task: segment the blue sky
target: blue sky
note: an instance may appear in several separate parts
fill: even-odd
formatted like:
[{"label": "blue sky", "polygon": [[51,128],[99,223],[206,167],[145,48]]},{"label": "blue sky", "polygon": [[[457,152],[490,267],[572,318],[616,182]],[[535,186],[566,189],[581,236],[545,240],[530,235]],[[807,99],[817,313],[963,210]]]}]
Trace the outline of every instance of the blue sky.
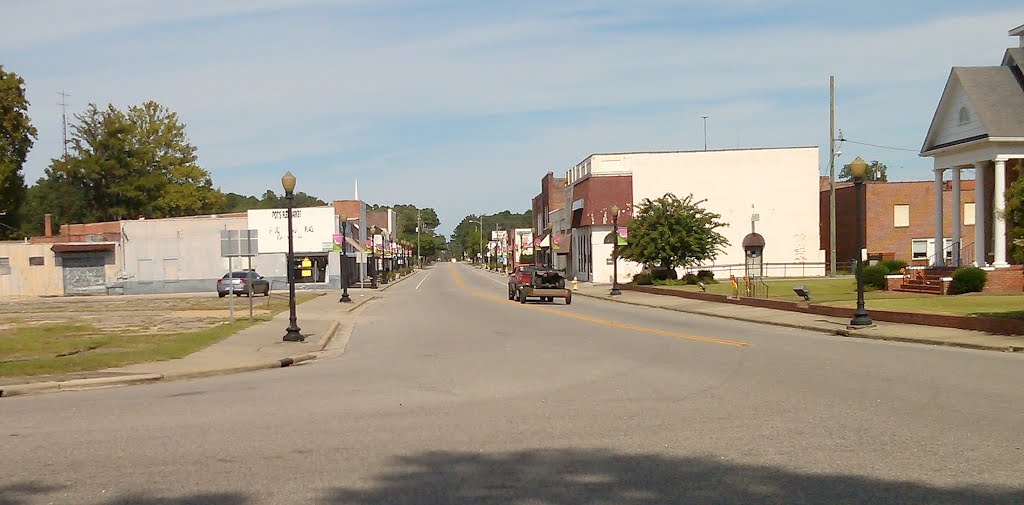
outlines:
[{"label": "blue sky", "polygon": [[[130,1],[0,0],[0,13],[18,22],[0,31],[0,63],[26,78],[32,118],[41,135],[26,165],[26,178],[34,182],[61,148],[61,126],[57,90],[69,92],[70,112],[80,112],[88,102],[125,106],[153,99],[180,113],[201,160],[222,190],[252,194],[279,188],[279,176],[288,169],[297,175],[299,189],[328,200],[350,198],[357,178],[362,199],[372,203],[413,203],[438,209],[445,234],[467,213],[526,210],[547,170],[560,174],[592,152],[692,149],[703,148],[702,115],[708,115],[709,148],[819,145],[823,175],[827,170],[829,74],[836,75],[837,125],[850,140],[917,150],[920,146],[951,66],[997,65],[1005,48],[1017,44],[1005,32],[1024,22],[1024,6],[1018,1],[967,2],[911,1],[816,2],[791,0],[595,1],[228,0]],[[886,162],[893,180],[930,179],[929,161],[909,152],[846,144],[842,163],[857,155]]]}]

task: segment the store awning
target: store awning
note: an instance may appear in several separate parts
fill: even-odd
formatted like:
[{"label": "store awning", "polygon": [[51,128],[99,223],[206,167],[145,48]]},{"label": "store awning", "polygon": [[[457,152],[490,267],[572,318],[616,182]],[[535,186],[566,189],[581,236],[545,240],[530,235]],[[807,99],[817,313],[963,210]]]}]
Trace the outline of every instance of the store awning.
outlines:
[{"label": "store awning", "polygon": [[114,252],[116,245],[115,243],[76,243],[72,244],[64,243],[59,244],[54,244],[51,248],[52,251],[56,253],[98,252]]}]

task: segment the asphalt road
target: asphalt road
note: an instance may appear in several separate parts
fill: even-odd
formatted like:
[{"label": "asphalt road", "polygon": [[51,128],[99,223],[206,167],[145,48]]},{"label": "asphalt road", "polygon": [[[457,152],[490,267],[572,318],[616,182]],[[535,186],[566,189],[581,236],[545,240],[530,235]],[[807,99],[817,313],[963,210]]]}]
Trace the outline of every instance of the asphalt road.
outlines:
[{"label": "asphalt road", "polygon": [[442,264],[403,282],[363,310],[344,355],[298,367],[155,385],[0,399],[0,505],[47,503],[126,504],[476,504],[825,503],[1024,504],[1024,360],[1018,355],[851,339],[575,298],[573,305],[507,302],[503,279],[459,265]]}]

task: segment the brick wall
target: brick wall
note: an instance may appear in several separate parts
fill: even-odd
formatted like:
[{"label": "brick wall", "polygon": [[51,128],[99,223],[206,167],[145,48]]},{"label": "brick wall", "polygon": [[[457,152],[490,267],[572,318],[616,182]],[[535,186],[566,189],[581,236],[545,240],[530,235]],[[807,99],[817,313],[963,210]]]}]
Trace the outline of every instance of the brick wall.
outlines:
[{"label": "brick wall", "polygon": [[1011,293],[1017,293],[1024,292],[1024,266],[1020,265],[1012,265],[1008,268],[1001,268],[988,272],[984,292],[988,293],[992,292]]},{"label": "brick wall", "polygon": [[572,197],[574,201],[582,199],[584,203],[583,208],[572,213],[572,227],[610,225],[612,218],[609,209],[614,205],[619,206],[622,211],[619,220],[619,224],[625,224],[630,217],[632,198],[632,176],[592,176],[575,184],[572,189]]},{"label": "brick wall", "polygon": [[[934,236],[934,181],[915,181],[909,182],[867,183],[867,230],[866,241],[869,254],[881,254],[892,253],[895,258],[905,260],[914,264],[925,264],[924,260],[912,262],[912,239],[930,238]],[[947,181],[943,188],[943,215],[944,237],[952,237],[952,201],[951,182]],[[894,227],[894,205],[909,205],[909,227]],[[964,212],[961,207],[961,219],[959,224],[961,232],[961,247],[974,243],[974,225],[963,225]],[[974,181],[961,181],[961,205],[974,202]]]}]

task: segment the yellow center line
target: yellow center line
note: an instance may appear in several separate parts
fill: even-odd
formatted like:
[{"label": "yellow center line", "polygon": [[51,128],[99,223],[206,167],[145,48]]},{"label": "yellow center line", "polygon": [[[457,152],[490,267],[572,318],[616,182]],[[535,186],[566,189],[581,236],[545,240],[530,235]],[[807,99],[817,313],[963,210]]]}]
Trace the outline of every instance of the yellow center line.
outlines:
[{"label": "yellow center line", "polygon": [[[646,333],[673,337],[677,338],[736,347],[750,347],[751,343],[691,335],[672,331],[640,326],[587,316],[536,305],[526,305],[530,309],[537,310],[560,316],[616,328]],[[459,288],[474,296],[502,303],[508,303],[507,299],[487,293],[467,288],[453,267],[450,271],[455,283]]]}]

